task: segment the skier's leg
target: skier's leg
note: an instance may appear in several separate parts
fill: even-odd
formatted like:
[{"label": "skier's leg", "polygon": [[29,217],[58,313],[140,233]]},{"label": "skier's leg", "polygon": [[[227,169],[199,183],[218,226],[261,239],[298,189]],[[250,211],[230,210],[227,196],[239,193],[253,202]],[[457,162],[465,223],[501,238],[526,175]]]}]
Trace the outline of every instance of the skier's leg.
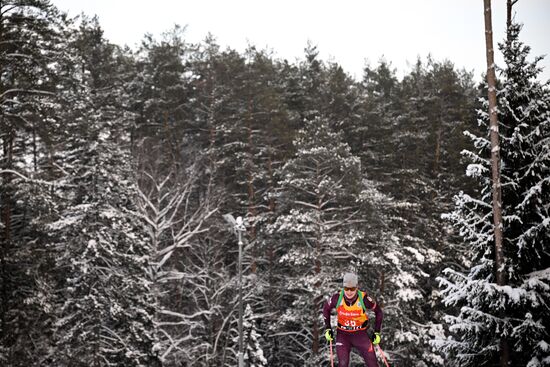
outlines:
[{"label": "skier's leg", "polygon": [[348,367],[349,363],[349,359],[351,348],[351,344],[349,339],[350,337],[348,332],[338,330],[336,337],[336,351],[338,359],[338,367]]},{"label": "skier's leg", "polygon": [[362,357],[367,367],[378,367],[375,351],[370,339],[367,334],[366,330],[364,331],[359,331],[354,333],[354,337],[352,341],[352,344],[357,350]]}]

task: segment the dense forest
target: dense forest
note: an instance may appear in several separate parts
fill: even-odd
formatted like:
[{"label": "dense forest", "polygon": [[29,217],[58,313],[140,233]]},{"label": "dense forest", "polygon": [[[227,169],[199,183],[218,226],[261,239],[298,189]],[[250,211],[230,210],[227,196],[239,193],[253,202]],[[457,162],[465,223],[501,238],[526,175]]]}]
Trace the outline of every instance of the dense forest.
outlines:
[{"label": "dense forest", "polygon": [[[361,80],[355,80],[336,63],[322,61],[314,44],[305,45],[303,57],[293,63],[251,46],[244,52],[221,48],[212,35],[197,44],[185,41],[185,28],[176,26],[158,38],[146,35],[137,49],[124,48],[105,40],[99,19],[83,16],[72,19],[45,0],[0,0],[0,362],[1,366],[237,366],[239,287],[237,238],[222,217],[229,213],[245,220],[243,274],[245,366],[329,366],[328,347],[324,341],[321,308],[326,298],[340,288],[344,271],[357,271],[361,287],[384,308],[381,345],[392,366],[497,366],[500,346],[506,340],[512,366],[550,366],[550,87],[539,79],[538,60],[521,41],[521,25],[513,22],[499,48],[506,60],[498,71],[498,106],[501,143],[502,199],[506,286],[495,284],[488,129],[487,85],[448,60],[420,59],[400,79],[388,59],[365,67]],[[362,363],[355,354],[351,363]]]}]

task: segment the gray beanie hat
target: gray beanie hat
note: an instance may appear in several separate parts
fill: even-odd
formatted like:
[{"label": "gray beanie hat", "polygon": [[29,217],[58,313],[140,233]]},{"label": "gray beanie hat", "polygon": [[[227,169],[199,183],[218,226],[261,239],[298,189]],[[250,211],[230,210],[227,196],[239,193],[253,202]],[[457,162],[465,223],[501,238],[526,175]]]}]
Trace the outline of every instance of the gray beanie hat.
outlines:
[{"label": "gray beanie hat", "polygon": [[343,286],[346,287],[357,287],[358,283],[358,278],[356,274],[349,272],[347,273],[345,273],[343,279]]}]

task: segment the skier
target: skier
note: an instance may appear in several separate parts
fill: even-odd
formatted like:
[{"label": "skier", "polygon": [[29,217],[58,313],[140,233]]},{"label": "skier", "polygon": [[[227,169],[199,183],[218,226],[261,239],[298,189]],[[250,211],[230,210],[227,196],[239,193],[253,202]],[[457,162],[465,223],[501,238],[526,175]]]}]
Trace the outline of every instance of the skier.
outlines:
[{"label": "skier", "polygon": [[[334,335],[330,321],[331,309],[336,308],[337,317],[336,352],[338,359],[338,367],[348,367],[351,348],[355,347],[363,359],[367,367],[377,367],[378,365],[374,349],[374,345],[378,344],[381,338],[380,334],[383,317],[383,311],[366,293],[358,290],[358,278],[356,274],[352,273],[345,273],[343,280],[343,288],[339,293],[335,293],[324,305],[323,310],[323,315],[325,323],[325,337],[328,342],[334,340]],[[370,309],[374,311],[375,315],[374,333],[369,329],[368,320],[366,309]]]}]

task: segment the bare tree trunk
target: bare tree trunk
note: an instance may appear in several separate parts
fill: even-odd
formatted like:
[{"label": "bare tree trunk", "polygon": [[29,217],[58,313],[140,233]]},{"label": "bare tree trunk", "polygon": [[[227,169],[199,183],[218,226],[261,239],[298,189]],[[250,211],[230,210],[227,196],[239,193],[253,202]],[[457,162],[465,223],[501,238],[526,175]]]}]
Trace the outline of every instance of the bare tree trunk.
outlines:
[{"label": "bare tree trunk", "polygon": [[[249,100],[248,119],[248,163],[247,172],[248,180],[247,178],[248,200],[248,215],[253,218],[256,216],[255,195],[253,172],[254,162],[253,145],[254,143],[252,133],[253,131],[252,120],[253,100],[251,96]],[[252,246],[251,253],[252,257],[251,270],[252,273],[256,273],[257,265],[257,259],[256,246]],[[250,243],[254,243],[256,238],[256,230],[255,225],[250,225],[248,231],[249,239]]]},{"label": "bare tree trunk", "polygon": [[[496,91],[496,82],[494,58],[492,27],[491,0],[484,0],[485,35],[486,41],[487,73],[490,125],[491,155],[493,213],[494,231],[495,263],[496,281],[498,285],[504,285],[506,282],[504,268],[504,258],[502,241],[503,237],[502,232],[502,215],[501,211],[502,203],[502,199],[500,179],[500,154]],[[500,366],[505,367],[509,365],[509,356],[507,339],[502,337],[500,343]]]},{"label": "bare tree trunk", "polygon": [[[9,200],[8,193],[4,191],[3,187],[8,187],[7,186],[0,186],[0,223],[4,224],[4,230],[0,232],[0,339],[4,340],[6,327],[5,325],[6,321],[7,303],[8,294],[7,285],[7,266],[6,261],[8,244],[10,241],[10,213],[11,209],[9,205]],[[8,141],[11,141],[10,136],[4,131],[5,136],[2,139],[2,143],[0,157],[0,169],[5,167],[8,168],[8,159],[10,150]],[[4,12],[0,11],[0,40],[4,40]],[[5,130],[5,119],[3,110],[0,110],[0,127]],[[4,94],[4,86],[0,77],[0,95]],[[0,75],[3,74],[4,64],[0,64]],[[2,183],[10,181],[8,176]],[[3,166],[2,160],[6,160],[6,166]],[[3,8],[0,2],[0,10]],[[1,129],[0,134],[2,134]]]},{"label": "bare tree trunk", "polygon": [[439,173],[440,166],[441,146],[441,139],[443,127],[443,112],[444,102],[441,97],[438,99],[439,115],[439,119],[437,120],[436,137],[436,145],[434,157],[433,172],[433,177],[437,180]]},{"label": "bare tree trunk", "polygon": [[[10,185],[11,187],[12,173],[5,173],[3,179],[3,190],[0,190],[0,224],[3,224],[3,230],[0,229],[0,337],[4,339],[6,328],[6,314],[8,309],[7,305],[8,295],[8,269],[7,271],[8,254],[12,239],[11,229],[11,214],[12,210],[11,205],[12,201]],[[13,144],[15,134],[12,129],[10,132],[5,134],[2,147],[4,156],[0,156],[6,163],[0,162],[0,168],[12,169]],[[4,117],[0,116],[2,120],[0,122],[4,123]]]},{"label": "bare tree trunk", "polygon": [[514,4],[518,2],[518,0],[507,0],[507,24],[506,22],[507,30],[507,39],[508,45],[511,41],[510,36],[510,30],[512,22],[512,8]]},{"label": "bare tree trunk", "polygon": [[164,134],[166,142],[167,158],[170,159],[170,164],[177,167],[177,148],[175,140],[173,136],[172,129],[170,125],[168,113],[165,111],[163,114],[163,124]]},{"label": "bare tree trunk", "polygon": [[435,149],[434,158],[433,172],[434,178],[437,178],[439,173],[439,167],[441,151],[441,144],[442,126],[440,125],[436,133],[436,145]]}]

